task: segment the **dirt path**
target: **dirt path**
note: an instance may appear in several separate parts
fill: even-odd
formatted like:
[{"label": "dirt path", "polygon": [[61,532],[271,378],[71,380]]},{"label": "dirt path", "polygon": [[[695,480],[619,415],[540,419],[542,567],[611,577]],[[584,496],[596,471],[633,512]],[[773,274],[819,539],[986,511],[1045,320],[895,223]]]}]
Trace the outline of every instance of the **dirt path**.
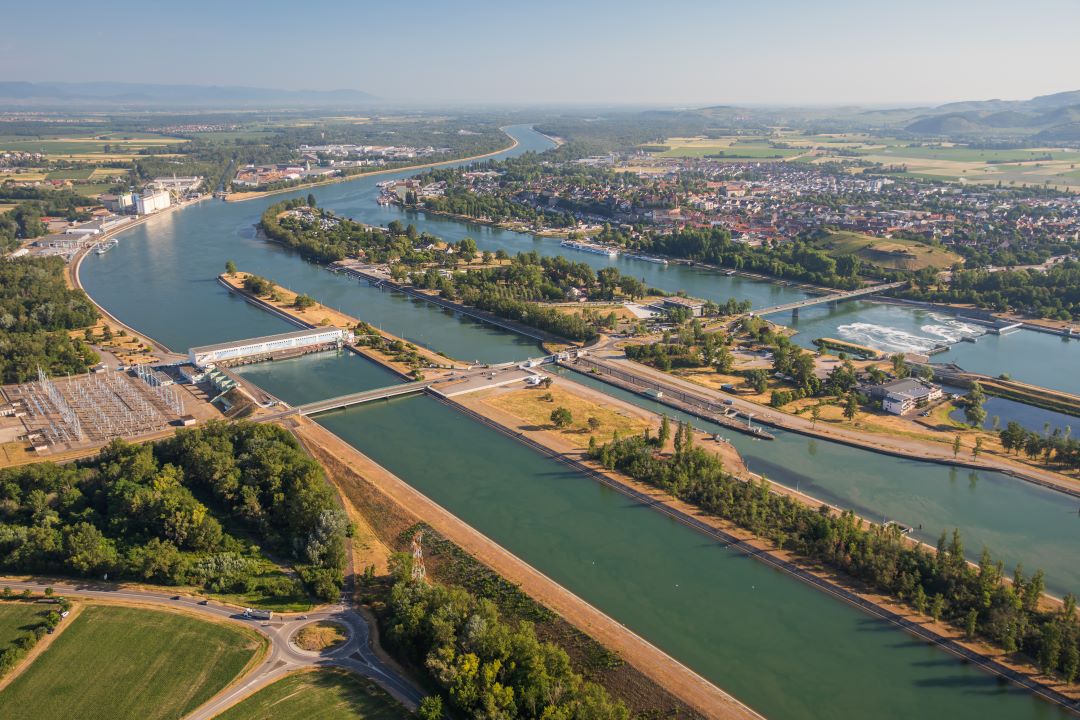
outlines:
[{"label": "dirt path", "polygon": [[617,653],[653,681],[708,717],[729,720],[749,720],[760,716],[691,670],[539,572],[486,537],[319,425],[305,420],[294,429],[305,441],[338,459],[411,513],[429,523],[434,529],[510,581],[516,583],[535,600],[553,610],[579,629],[609,649]]}]

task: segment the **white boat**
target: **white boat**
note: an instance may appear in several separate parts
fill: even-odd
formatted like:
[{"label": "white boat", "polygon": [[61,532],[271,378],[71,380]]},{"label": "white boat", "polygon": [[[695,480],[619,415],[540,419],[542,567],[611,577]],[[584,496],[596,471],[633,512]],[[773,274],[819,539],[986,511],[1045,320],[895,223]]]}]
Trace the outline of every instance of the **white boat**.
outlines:
[{"label": "white boat", "polygon": [[99,243],[96,248],[95,254],[102,255],[118,245],[118,240],[114,239],[104,243]]},{"label": "white boat", "polygon": [[657,264],[664,265],[668,265],[669,261],[665,259],[651,256],[643,255],[631,255],[629,258]]},{"label": "white boat", "polygon": [[609,257],[616,257],[619,253],[618,249],[604,247],[599,245],[592,244],[569,240],[565,240],[561,242],[561,246],[594,254],[605,255]]}]

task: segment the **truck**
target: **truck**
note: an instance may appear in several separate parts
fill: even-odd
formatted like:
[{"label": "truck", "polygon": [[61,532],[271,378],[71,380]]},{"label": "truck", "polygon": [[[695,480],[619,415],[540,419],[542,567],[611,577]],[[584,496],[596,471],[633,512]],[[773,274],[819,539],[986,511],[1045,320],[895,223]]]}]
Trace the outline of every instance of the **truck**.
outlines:
[{"label": "truck", "polygon": [[268,610],[264,610],[245,608],[243,614],[245,618],[260,620],[271,620],[273,616],[273,612]]}]

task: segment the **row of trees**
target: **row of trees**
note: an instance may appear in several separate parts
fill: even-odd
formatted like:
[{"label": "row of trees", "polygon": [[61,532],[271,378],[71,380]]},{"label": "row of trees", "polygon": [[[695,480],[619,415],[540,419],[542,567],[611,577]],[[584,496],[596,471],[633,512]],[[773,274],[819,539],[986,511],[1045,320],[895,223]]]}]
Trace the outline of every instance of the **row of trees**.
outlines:
[{"label": "row of trees", "polygon": [[440,691],[439,700],[427,699],[421,709],[422,716],[441,717],[442,700],[463,717],[496,718],[531,718],[549,720],[625,720],[629,715],[623,703],[610,699],[606,691],[575,672],[565,651],[552,643],[539,640],[532,624],[524,620],[512,625],[501,618],[493,601],[472,595],[464,589],[409,579],[409,558],[398,558],[398,580],[393,587],[385,618],[386,638],[392,647],[426,670]]},{"label": "row of trees", "polygon": [[1045,673],[1057,674],[1071,684],[1080,672],[1080,629],[1074,596],[1068,595],[1060,609],[1048,610],[1039,607],[1044,584],[1041,570],[1029,577],[1017,566],[1011,584],[1004,579],[1003,565],[984,550],[977,568],[967,562],[959,532],[954,532],[951,541],[943,531],[935,554],[905,540],[897,527],[865,526],[851,511],[836,515],[825,506],[815,510],[789,496],[770,492],[768,482],[742,482],[725,471],[718,457],[693,445],[691,433],[684,430],[673,455],[660,455],[654,441],[642,436],[618,439],[590,450],[591,455],[606,467],[651,484],[710,513],[732,521],[762,537],[849,574],[877,590],[908,603],[920,612],[961,625],[969,638],[980,636],[1009,652],[1020,651],[1036,662]]},{"label": "row of trees", "polygon": [[1066,261],[1050,267],[1046,272],[1025,269],[994,272],[983,270],[961,270],[954,272],[950,284],[928,283],[907,292],[906,296],[914,299],[945,303],[965,303],[996,311],[1014,311],[1040,317],[1062,320],[1080,320],[1080,262]]},{"label": "row of trees", "polygon": [[1055,463],[1065,469],[1080,470],[1080,440],[1071,437],[1071,428],[1067,427],[1063,430],[1059,428],[1048,429],[1042,434],[1025,428],[1015,421],[1010,421],[1004,429],[1000,430],[999,435],[1002,445],[1007,452],[1013,452],[1018,455],[1022,452],[1033,460],[1041,457],[1046,464]]},{"label": "row of trees", "polygon": [[336,504],[319,466],[311,460],[285,430],[271,425],[212,423],[198,429],[179,431],[174,437],[153,445],[131,445],[117,439],[92,459],[65,465],[45,463],[0,471],[0,568],[10,571],[127,578],[164,584],[198,584],[217,592],[254,592],[287,597],[297,595],[296,583],[278,573],[266,578],[263,549],[290,560],[311,593],[327,601],[336,597],[343,582],[347,520]]},{"label": "row of trees", "polygon": [[68,289],[63,278],[65,263],[58,257],[35,258],[24,257],[0,262],[0,381],[7,383],[22,382],[35,376],[39,366],[54,376],[85,372],[88,367],[98,362],[98,356],[79,339],[70,337],[69,331],[92,326],[97,318],[96,310],[83,291]]}]

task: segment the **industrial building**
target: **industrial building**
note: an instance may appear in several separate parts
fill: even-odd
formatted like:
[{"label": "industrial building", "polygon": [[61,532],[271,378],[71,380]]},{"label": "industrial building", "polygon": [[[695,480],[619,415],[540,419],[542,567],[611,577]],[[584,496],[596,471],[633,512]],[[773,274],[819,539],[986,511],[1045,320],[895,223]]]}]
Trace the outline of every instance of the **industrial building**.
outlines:
[{"label": "industrial building", "polygon": [[340,346],[353,340],[353,333],[348,330],[334,327],[303,330],[250,339],[191,348],[189,352],[190,363],[201,368],[218,363],[227,363],[247,358],[254,358],[260,356],[271,356],[292,351],[301,351],[326,346]]},{"label": "industrial building", "polygon": [[168,208],[171,203],[171,197],[169,192],[164,190],[146,190],[135,197],[136,206],[136,210],[139,215],[144,215]]}]

